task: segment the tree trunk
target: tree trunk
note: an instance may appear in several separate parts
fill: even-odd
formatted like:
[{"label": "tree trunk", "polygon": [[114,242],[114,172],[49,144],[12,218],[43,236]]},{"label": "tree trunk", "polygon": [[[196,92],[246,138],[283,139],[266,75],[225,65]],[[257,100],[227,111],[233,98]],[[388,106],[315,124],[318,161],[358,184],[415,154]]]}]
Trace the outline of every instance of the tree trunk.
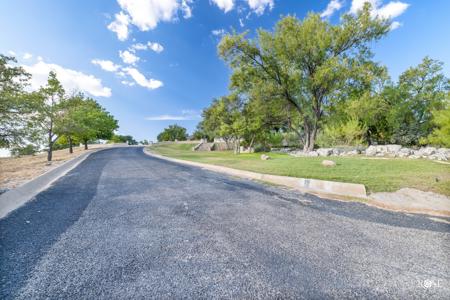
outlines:
[{"label": "tree trunk", "polygon": [[71,137],[69,135],[68,139],[69,145],[69,153],[72,154],[73,152],[73,142]]},{"label": "tree trunk", "polygon": [[86,140],[84,140],[84,150],[88,150],[88,141]]},{"label": "tree trunk", "polygon": [[52,137],[52,133],[50,130],[48,137],[48,153],[47,160],[48,162],[52,161],[52,152],[53,144]]},{"label": "tree trunk", "polygon": [[314,150],[315,143],[318,129],[318,123],[316,119],[311,125],[309,121],[305,120],[304,125],[305,134],[303,151],[305,152],[309,152]]}]

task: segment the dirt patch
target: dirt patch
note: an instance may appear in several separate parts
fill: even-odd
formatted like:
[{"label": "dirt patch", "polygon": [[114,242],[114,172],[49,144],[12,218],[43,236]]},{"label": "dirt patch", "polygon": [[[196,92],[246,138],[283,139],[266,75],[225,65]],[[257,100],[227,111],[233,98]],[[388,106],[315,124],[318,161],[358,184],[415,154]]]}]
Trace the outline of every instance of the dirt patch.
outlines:
[{"label": "dirt patch", "polygon": [[421,213],[445,216],[450,216],[450,198],[444,195],[431,192],[426,192],[411,188],[404,188],[394,192],[389,193],[387,192],[375,193],[370,195],[371,203],[384,208],[401,211],[406,211],[416,213]]},{"label": "dirt patch", "polygon": [[0,158],[0,190],[6,190],[14,188],[48,171],[56,167],[69,160],[94,149],[98,149],[104,147],[104,145],[92,145],[89,150],[85,151],[83,147],[75,147],[73,155],[69,153],[68,149],[58,150],[53,152],[53,160],[51,164],[47,164],[47,153],[43,153],[35,155],[24,156],[12,158]]}]

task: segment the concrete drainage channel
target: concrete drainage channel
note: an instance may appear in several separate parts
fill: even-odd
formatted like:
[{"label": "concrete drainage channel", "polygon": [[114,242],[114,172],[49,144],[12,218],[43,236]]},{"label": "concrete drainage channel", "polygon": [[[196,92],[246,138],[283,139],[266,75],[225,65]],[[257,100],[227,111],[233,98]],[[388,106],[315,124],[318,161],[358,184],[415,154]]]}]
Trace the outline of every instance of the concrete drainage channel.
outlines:
[{"label": "concrete drainage channel", "polygon": [[345,183],[321,180],[300,178],[284,176],[265,174],[241,170],[220,166],[201,163],[177,159],[167,157],[150,152],[144,148],[143,150],[145,154],[162,159],[174,162],[197,167],[230,175],[242,178],[262,181],[295,189],[303,192],[325,196],[337,196],[341,198],[340,200],[345,200],[345,198],[350,198],[364,200],[368,199],[365,186],[361,184]]},{"label": "concrete drainage channel", "polygon": [[400,205],[394,201],[382,201],[368,196],[365,186],[361,184],[346,183],[312,179],[299,178],[293,177],[264,174],[248,171],[234,169],[226,167],[207,164],[177,159],[167,157],[153,153],[143,148],[145,154],[161,159],[178,163],[202,168],[208,170],[217,172],[241,178],[265,182],[294,189],[302,192],[316,195],[323,198],[342,201],[352,201],[361,202],[368,205],[382,209],[399,212],[421,214],[443,217],[450,217],[450,209],[444,208],[443,210],[444,205],[434,208],[418,207],[414,204]]}]

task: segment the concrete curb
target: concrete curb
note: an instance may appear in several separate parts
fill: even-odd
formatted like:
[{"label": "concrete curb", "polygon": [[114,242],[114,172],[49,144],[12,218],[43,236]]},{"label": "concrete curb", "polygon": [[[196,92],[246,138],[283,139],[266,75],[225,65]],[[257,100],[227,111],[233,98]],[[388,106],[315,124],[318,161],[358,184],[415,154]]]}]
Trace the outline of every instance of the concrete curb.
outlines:
[{"label": "concrete curb", "polygon": [[82,154],[65,162],[58,166],[19,186],[0,195],[0,219],[4,218],[11,212],[22,206],[29,201],[35,196],[46,189],[55,181],[66,174],[70,171],[75,168],[91,154],[100,151],[113,148],[111,147],[107,148],[95,149],[87,153]]},{"label": "concrete curb", "polygon": [[148,155],[161,159],[187,165],[194,166],[213,171],[247,179],[258,180],[288,187],[307,193],[318,194],[324,196],[334,195],[355,198],[363,200],[367,200],[367,195],[365,186],[361,184],[345,183],[312,179],[299,178],[295,177],[284,176],[265,174],[241,170],[220,166],[183,160],[167,157],[150,152],[143,148],[143,152]]}]

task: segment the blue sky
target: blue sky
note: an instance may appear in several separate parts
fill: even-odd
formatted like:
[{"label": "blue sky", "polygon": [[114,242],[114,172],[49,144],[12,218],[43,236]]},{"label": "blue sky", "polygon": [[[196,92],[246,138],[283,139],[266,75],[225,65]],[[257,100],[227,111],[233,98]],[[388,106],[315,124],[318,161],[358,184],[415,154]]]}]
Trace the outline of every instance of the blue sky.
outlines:
[{"label": "blue sky", "polygon": [[[198,122],[201,109],[207,106],[213,98],[227,94],[229,70],[218,57],[216,48],[221,34],[234,28],[238,31],[249,30],[253,33],[256,28],[271,29],[281,15],[293,14],[302,19],[309,11],[321,13],[333,23],[338,23],[340,14],[358,9],[365,0],[122,0],[98,1],[76,0],[69,1],[39,0],[0,0],[1,53],[13,53],[34,77],[32,85],[35,89],[44,82],[49,70],[54,69],[68,91],[81,90],[96,99],[119,120],[121,134],[130,134],[139,140],[146,139],[154,140],[159,132],[170,124],[176,123],[186,127],[191,133]],[[426,54],[445,63],[444,71],[449,76],[450,56],[450,0],[406,0],[396,1],[370,0],[376,7],[372,14],[392,17],[396,27],[389,35],[374,46],[375,59],[388,67],[391,75],[394,79],[409,66],[416,65]]]}]

